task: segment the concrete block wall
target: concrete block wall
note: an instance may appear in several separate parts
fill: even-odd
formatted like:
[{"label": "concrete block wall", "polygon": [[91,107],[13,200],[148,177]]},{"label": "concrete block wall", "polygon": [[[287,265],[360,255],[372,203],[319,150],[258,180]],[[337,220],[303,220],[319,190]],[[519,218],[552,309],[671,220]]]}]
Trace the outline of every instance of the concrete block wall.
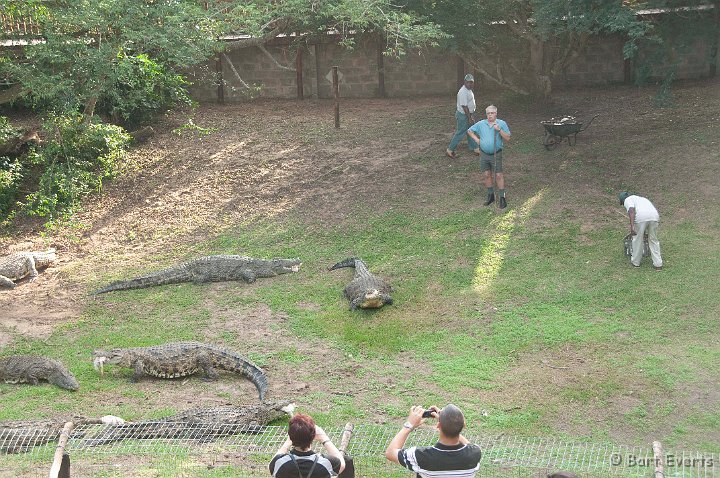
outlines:
[{"label": "concrete block wall", "polygon": [[[687,79],[704,78],[708,76],[709,72],[710,50],[710,45],[698,39],[694,44],[689,47],[677,52],[677,66],[675,72],[675,79]],[[671,68],[671,64],[657,64],[652,66],[652,78],[657,79],[662,79],[667,71]],[[653,51],[640,51],[639,56],[642,59],[646,58]]]},{"label": "concrete block wall", "polygon": [[439,95],[457,92],[456,66],[458,60],[456,55],[434,49],[420,49],[408,52],[405,56],[400,59],[386,57],[384,61],[385,69],[385,83],[387,95],[391,97],[405,97],[423,95]]},{"label": "concrete block wall", "polygon": [[[370,41],[360,42],[353,50],[348,50],[332,42],[302,46],[303,93],[305,97],[332,98],[331,70],[334,65],[340,67],[340,96],[346,98],[378,97],[379,92],[377,44]],[[384,57],[386,96],[391,97],[408,97],[422,95],[452,95],[457,91],[456,74],[457,56],[437,49],[412,50],[401,58]],[[625,77],[625,69],[622,51],[624,39],[616,34],[594,38],[584,53],[556,79],[555,88],[575,86],[593,86],[622,83]],[[259,88],[254,97],[281,98],[297,98],[296,72],[279,67],[258,48],[246,48],[227,52],[227,56],[244,81]],[[699,43],[682,57],[675,79],[703,78],[708,75],[709,45]],[[195,83],[191,90],[192,97],[200,101],[216,101],[218,89],[212,78],[215,68],[215,61],[194,69],[189,78]],[[245,101],[249,99],[248,92],[237,79],[227,61],[222,60],[222,74],[225,82],[224,95],[227,102]],[[296,51],[287,46],[277,45],[266,48],[280,64],[295,68]],[[656,65],[654,74],[661,77],[664,65]]]},{"label": "concrete block wall", "polygon": [[624,74],[623,41],[619,36],[613,36],[593,37],[585,50],[564,72],[558,82],[564,86],[596,86],[624,82]]}]

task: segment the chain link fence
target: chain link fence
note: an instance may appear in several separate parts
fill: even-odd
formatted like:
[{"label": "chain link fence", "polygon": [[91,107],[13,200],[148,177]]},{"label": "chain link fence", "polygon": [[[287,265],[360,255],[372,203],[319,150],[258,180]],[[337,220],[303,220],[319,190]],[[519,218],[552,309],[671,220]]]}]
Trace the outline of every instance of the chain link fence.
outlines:
[{"label": "chain link fence", "polygon": [[[178,477],[269,477],[268,463],[286,438],[287,427],[271,426],[254,429],[236,425],[145,422],[141,426],[86,424],[76,427],[71,433],[65,450],[70,458],[70,476],[79,478]],[[540,477],[557,470],[571,471],[581,477],[655,477],[655,460],[652,447],[631,447],[592,443],[576,443],[552,439],[509,436],[482,436],[469,429],[464,433],[472,442],[480,445],[483,451],[478,477]],[[0,435],[0,478],[48,476],[60,431],[24,429],[21,433]],[[384,459],[384,451],[399,426],[356,425],[346,453],[353,457],[357,478],[413,477],[412,473]],[[665,450],[664,455],[664,478],[720,478],[716,471],[720,458],[717,454]],[[437,438],[436,430],[428,428],[413,431],[405,446],[432,445]],[[343,428],[325,428],[335,443],[339,443]]]}]

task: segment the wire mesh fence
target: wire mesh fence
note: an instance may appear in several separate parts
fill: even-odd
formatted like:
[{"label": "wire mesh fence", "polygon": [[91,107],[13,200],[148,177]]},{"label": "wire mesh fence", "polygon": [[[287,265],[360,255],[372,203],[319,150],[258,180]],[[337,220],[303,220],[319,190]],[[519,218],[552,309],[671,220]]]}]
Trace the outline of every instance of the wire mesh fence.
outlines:
[{"label": "wire mesh fence", "polygon": [[[243,477],[269,476],[268,463],[287,436],[287,427],[270,426],[259,429],[236,425],[159,422],[143,422],[141,426],[84,424],[75,428],[70,435],[65,451],[70,455],[70,476],[79,478],[154,477]],[[480,445],[483,453],[478,477],[539,477],[558,470],[570,471],[581,477],[655,477],[655,460],[652,447],[631,447],[592,443],[576,443],[547,438],[479,435],[469,428],[465,434],[472,442]],[[47,476],[56,446],[58,431],[54,434],[26,429],[20,434],[0,434],[0,477],[28,477]],[[399,428],[394,426],[357,425],[347,450],[348,455],[353,456],[357,478],[389,478],[413,476],[410,472],[384,459],[384,450]],[[663,452],[664,478],[720,478],[716,471],[720,457],[712,453],[673,451]],[[416,429],[407,440],[406,447],[432,445],[437,438],[435,429]],[[340,439],[343,428],[325,428],[336,445]]]}]

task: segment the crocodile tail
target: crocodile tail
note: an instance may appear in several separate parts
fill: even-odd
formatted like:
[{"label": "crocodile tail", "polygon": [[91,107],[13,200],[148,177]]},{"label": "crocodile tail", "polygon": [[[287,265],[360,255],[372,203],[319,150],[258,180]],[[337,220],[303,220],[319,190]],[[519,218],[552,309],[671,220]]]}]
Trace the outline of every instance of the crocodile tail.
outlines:
[{"label": "crocodile tail", "polygon": [[328,268],[329,271],[347,267],[356,267],[356,262],[363,262],[359,259],[355,258],[348,258],[344,260],[339,262]]},{"label": "crocodile tail", "polygon": [[218,363],[217,367],[227,371],[239,373],[248,378],[256,387],[259,394],[260,401],[263,402],[268,388],[268,382],[267,377],[263,371],[254,363],[238,354],[228,350],[218,348],[214,350],[218,355]]},{"label": "crocodile tail", "polygon": [[96,295],[113,291],[122,290],[140,289],[155,286],[185,282],[188,282],[192,280],[191,276],[182,264],[181,266],[166,269],[128,280],[111,282],[110,284],[91,293],[92,295]]}]

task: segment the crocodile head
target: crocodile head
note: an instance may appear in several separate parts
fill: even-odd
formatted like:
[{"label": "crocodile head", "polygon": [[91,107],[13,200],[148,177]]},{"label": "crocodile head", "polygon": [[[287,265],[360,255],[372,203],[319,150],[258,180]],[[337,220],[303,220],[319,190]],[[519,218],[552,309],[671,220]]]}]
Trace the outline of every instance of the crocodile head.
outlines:
[{"label": "crocodile head", "polygon": [[295,272],[298,272],[300,267],[302,263],[299,258],[289,259],[282,259],[276,258],[272,260],[272,268],[275,273],[280,274]]},{"label": "crocodile head", "polygon": [[132,367],[131,359],[130,355],[125,353],[124,349],[113,349],[109,351],[99,350],[93,351],[93,365],[95,369],[99,371],[102,376],[104,371],[103,369],[104,363],[128,367]]},{"label": "crocodile head", "polygon": [[39,268],[40,267],[45,267],[56,260],[56,251],[54,248],[50,248],[44,253],[34,254],[35,266]]},{"label": "crocodile head", "polygon": [[365,309],[372,308],[380,308],[386,305],[392,305],[392,298],[387,294],[380,291],[376,289],[371,290],[366,292],[357,307]]},{"label": "crocodile head", "polygon": [[54,371],[53,376],[48,377],[48,381],[56,385],[68,390],[75,391],[79,389],[79,384],[77,380],[74,375],[69,372],[62,369],[58,369]]},{"label": "crocodile head", "polygon": [[296,407],[295,403],[291,402],[288,400],[281,400],[277,401],[266,401],[261,405],[268,408],[267,409],[275,412],[277,418],[287,415],[292,416]]}]

